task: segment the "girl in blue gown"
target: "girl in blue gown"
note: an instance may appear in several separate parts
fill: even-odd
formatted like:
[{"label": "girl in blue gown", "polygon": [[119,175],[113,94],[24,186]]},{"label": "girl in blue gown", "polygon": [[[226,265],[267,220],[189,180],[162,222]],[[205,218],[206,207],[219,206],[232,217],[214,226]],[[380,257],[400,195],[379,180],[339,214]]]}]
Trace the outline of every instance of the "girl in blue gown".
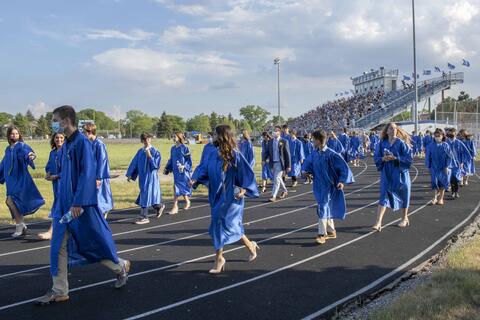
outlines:
[{"label": "girl in blue gown", "polygon": [[297,137],[297,131],[293,129],[290,133],[290,138],[289,145],[291,157],[292,170],[287,175],[292,178],[292,187],[297,186],[298,182],[298,178],[301,174],[301,169],[303,162],[305,158],[304,154],[303,145],[301,141]]},{"label": "girl in blue gown", "polygon": [[341,155],[345,159],[344,155],[345,153],[345,149],[344,149],[342,144],[336,136],[334,132],[330,130],[329,135],[327,145],[329,148]]},{"label": "girl in blue gown", "polygon": [[379,142],[377,145],[374,156],[374,160],[377,168],[380,173],[380,195],[378,209],[377,222],[372,228],[377,231],[381,231],[382,225],[382,220],[387,207],[391,208],[394,211],[402,209],[403,220],[397,225],[400,227],[405,227],[409,225],[408,214],[408,210],[410,201],[411,185],[409,170],[413,161],[410,137],[405,131],[398,127],[395,123],[391,122],[385,126],[381,133]]},{"label": "girl in blue gown", "polygon": [[14,238],[25,237],[27,228],[24,222],[24,216],[34,214],[45,202],[37,188],[28,170],[28,166],[35,170],[34,160],[36,156],[32,148],[23,142],[23,139],[17,127],[11,125],[7,130],[7,137],[9,145],[5,148],[5,155],[0,165],[0,183],[6,183],[6,204],[12,216],[16,223],[16,229],[12,236]]},{"label": "girl in blue gown", "polygon": [[190,181],[192,169],[192,163],[190,150],[185,144],[185,135],[181,132],[177,132],[174,136],[175,145],[171,146],[170,157],[165,167],[164,173],[168,174],[173,171],[174,183],[174,201],[173,206],[169,214],[177,214],[179,210],[178,203],[178,197],[183,196],[185,203],[184,210],[188,210],[190,208],[191,204],[190,198],[192,194],[192,190],[190,185]]},{"label": "girl in blue gown", "polygon": [[426,130],[423,138],[422,143],[423,152],[426,153],[428,145],[432,142],[433,142],[433,139],[432,134],[430,130]]},{"label": "girl in blue gown", "polygon": [[[267,163],[266,163],[262,165],[262,193],[266,193],[266,188],[267,180],[273,180],[273,175]],[[262,151],[261,149],[262,155],[262,160],[264,157],[264,155],[268,146],[268,141],[272,139],[272,137],[268,134],[269,133],[265,131],[263,132],[262,133]]]},{"label": "girl in blue gown", "polygon": [[242,240],[250,254],[249,261],[253,261],[257,255],[258,245],[254,242],[249,240],[244,233],[243,221],[244,197],[258,197],[259,195],[253,169],[238,149],[230,125],[221,125],[216,128],[217,137],[215,143],[216,149],[211,149],[203,162],[198,165],[192,177],[191,184],[195,187],[199,184],[208,184],[209,196],[209,201],[211,208],[211,220],[209,231],[216,253],[215,267],[208,272],[217,274],[224,270],[226,261],[223,256],[223,246]]},{"label": "girl in blue gown", "polygon": [[344,150],[344,155],[343,153],[344,158],[347,163],[349,162],[348,156],[348,152],[350,148],[350,137],[349,137],[347,128],[343,128],[343,131],[338,138],[342,145]]},{"label": "girl in blue gown", "polygon": [[467,159],[467,161],[465,164],[465,171],[466,173],[463,180],[464,185],[468,185],[468,180],[471,175],[475,174],[475,159],[477,151],[476,150],[475,142],[473,139],[473,135],[469,133],[466,129],[461,129],[459,132],[459,136],[461,137],[461,141],[463,142],[469,153],[471,157],[471,159]]},{"label": "girl in blue gown", "polygon": [[360,139],[356,132],[354,130],[350,139],[349,150],[349,157],[348,155],[349,161],[353,161],[353,166],[358,167],[359,165],[359,158],[360,156],[359,151],[361,144]]},{"label": "girl in blue gown", "polygon": [[242,154],[253,169],[255,165],[255,157],[253,145],[251,141],[250,136],[248,130],[244,129],[242,131],[242,138],[239,143],[239,149]]},{"label": "girl in blue gown", "polygon": [[451,175],[450,181],[452,194],[452,199],[456,199],[460,197],[459,192],[459,185],[463,183],[463,178],[466,172],[465,169],[466,168],[465,164],[472,160],[472,156],[463,142],[457,139],[457,132],[455,128],[446,129],[447,142],[450,146],[454,158]]},{"label": "girl in blue gown", "polygon": [[[64,133],[54,133],[51,138],[50,142],[51,150],[48,161],[45,167],[46,174],[45,179],[52,182],[53,194],[53,203],[52,207],[54,207],[57,196],[58,190],[58,181],[60,176],[61,152],[61,148],[64,142],[65,138]],[[39,233],[38,235],[39,239],[44,240],[50,240],[52,233],[52,224],[47,232]],[[51,212],[49,216],[51,219]]]},{"label": "girl in blue gown", "polygon": [[437,128],[434,133],[434,141],[430,143],[426,151],[425,163],[430,172],[432,189],[435,192],[432,200],[432,204],[444,205],[444,192],[449,188],[450,172],[453,159],[450,147],[445,141],[445,136],[443,130],[439,128]]},{"label": "girl in blue gown", "polygon": [[379,141],[378,135],[377,135],[375,131],[371,131],[369,135],[369,148],[371,156],[373,156],[376,146]]},{"label": "girl in blue gown", "polygon": [[142,133],[140,139],[143,144],[143,147],[139,149],[130,164],[126,174],[128,181],[139,179],[139,183],[140,193],[135,203],[141,207],[140,217],[135,222],[135,224],[145,224],[150,222],[148,216],[148,208],[153,207],[156,211],[157,219],[161,216],[165,207],[161,200],[161,193],[158,172],[161,162],[161,155],[159,151],[151,145],[152,134]]},{"label": "girl in blue gown", "polygon": [[412,142],[412,147],[413,155],[415,156],[419,156],[421,152],[421,145],[422,145],[420,136],[415,132],[417,131],[413,131],[412,134],[411,140]]},{"label": "girl in blue gown", "polygon": [[[315,150],[315,147],[312,141],[312,133],[308,133],[304,135],[302,143],[303,143],[303,146],[305,159],[307,159],[310,154]],[[305,180],[304,184],[312,184],[313,182],[312,175],[306,172],[305,176],[306,182]]]},{"label": "girl in blue gown", "polygon": [[318,234],[316,240],[317,244],[324,244],[327,239],[336,239],[336,233],[333,219],[345,220],[346,212],[345,196],[343,191],[344,185],[354,182],[352,173],[342,156],[338,153],[327,147],[327,135],[325,131],[315,131],[313,135],[316,149],[312,152],[303,164],[303,170],[313,175],[313,191],[318,205],[317,210],[317,214],[319,218]]}]

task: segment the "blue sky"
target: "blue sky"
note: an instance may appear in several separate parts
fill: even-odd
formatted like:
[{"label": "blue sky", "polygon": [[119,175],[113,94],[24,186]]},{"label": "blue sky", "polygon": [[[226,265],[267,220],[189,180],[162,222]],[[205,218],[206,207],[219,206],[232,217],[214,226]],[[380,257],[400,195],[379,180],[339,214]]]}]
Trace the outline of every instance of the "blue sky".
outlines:
[{"label": "blue sky", "polygon": [[[412,73],[411,22],[410,1],[326,0],[226,0],[222,1],[124,0],[45,1],[3,1],[0,5],[0,110],[13,113],[30,109],[39,114],[62,104],[71,104],[79,108],[94,107],[121,118],[128,109],[140,109],[152,115],[158,115],[164,111],[186,117],[202,112],[238,113],[238,109],[247,104],[258,104],[276,113],[276,71],[272,59],[279,55],[281,60],[282,114],[294,116],[333,98],[335,93],[352,88],[349,77],[379,66],[399,68],[402,75]],[[480,0],[431,0],[417,2],[418,67],[420,71],[437,65],[445,69],[447,61],[455,64],[458,71],[465,71],[466,82],[463,88],[475,96],[479,96]],[[462,57],[468,59],[472,65],[469,69],[460,67]],[[457,88],[450,93],[458,94]]]}]

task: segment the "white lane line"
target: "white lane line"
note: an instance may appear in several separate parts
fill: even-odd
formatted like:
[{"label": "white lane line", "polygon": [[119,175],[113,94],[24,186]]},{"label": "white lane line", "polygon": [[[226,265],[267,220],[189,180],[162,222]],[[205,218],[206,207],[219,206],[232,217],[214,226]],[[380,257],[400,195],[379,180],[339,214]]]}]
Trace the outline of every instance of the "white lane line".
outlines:
[{"label": "white lane line", "polygon": [[328,311],[340,305],[353,299],[359,295],[364,293],[374,288],[386,280],[407,267],[411,265],[422,257],[434,248],[462,226],[468,222],[476,213],[480,207],[480,201],[475,208],[468,217],[454,227],[435,242],[417,255],[392,271],[385,275],[372,282],[368,285],[341,299],[303,318],[305,320],[310,320],[318,317]]},{"label": "white lane line", "polygon": [[[206,215],[200,217],[188,219],[170,223],[149,227],[136,229],[117,233],[111,235],[115,236],[140,232],[149,230],[162,228],[166,227],[190,222],[210,218],[212,215]],[[270,202],[261,203],[256,205],[250,206],[245,208],[244,211],[260,207],[266,206],[302,196],[308,194],[312,193],[314,191],[310,191],[302,193],[292,196],[286,198],[278,200],[274,203]],[[32,248],[2,253],[1,252],[0,257],[34,251],[50,248],[50,244],[45,246],[43,246]],[[369,164],[365,163],[365,168],[359,173],[355,176],[357,177],[364,173],[368,169],[368,165]]]},{"label": "white lane line", "polygon": [[[204,232],[183,237],[164,241],[152,244],[128,249],[116,252],[118,254],[140,250],[141,250],[156,246],[168,244],[201,236],[209,234],[208,232]],[[268,220],[286,215],[309,208],[316,205],[315,204],[303,207],[292,210],[274,215],[265,217],[247,222],[243,223],[246,226],[263,221]],[[49,264],[45,266],[43,266],[29,269],[6,274],[0,275],[0,279],[5,278],[12,276],[40,270],[49,268]],[[359,189],[354,190],[344,195],[347,197],[370,187],[378,183],[380,181],[378,179],[372,183]]]}]

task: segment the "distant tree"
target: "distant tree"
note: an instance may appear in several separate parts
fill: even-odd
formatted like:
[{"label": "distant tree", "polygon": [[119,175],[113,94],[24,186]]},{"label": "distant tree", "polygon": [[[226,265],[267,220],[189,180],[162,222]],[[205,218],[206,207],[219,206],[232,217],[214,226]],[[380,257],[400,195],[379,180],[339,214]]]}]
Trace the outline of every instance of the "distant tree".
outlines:
[{"label": "distant tree", "polygon": [[210,117],[209,116],[211,131],[212,131],[216,128],[219,123],[219,118],[216,112],[211,112]]},{"label": "distant tree", "polygon": [[249,125],[252,130],[261,131],[264,126],[270,112],[259,106],[248,105],[240,109],[240,114],[243,118]]},{"label": "distant tree", "polygon": [[29,131],[29,125],[28,121],[24,115],[20,113],[17,113],[13,119],[13,125],[14,125],[19,129],[22,134],[27,136],[30,134]]},{"label": "distant tree", "polygon": [[45,116],[41,115],[37,121],[37,125],[35,129],[35,136],[45,138],[48,134],[49,136],[51,131],[50,127],[50,123]]},{"label": "distant tree", "polygon": [[0,112],[0,136],[1,138],[5,138],[6,132],[6,128],[4,128],[13,122],[13,120],[14,116],[8,113],[2,112]]},{"label": "distant tree", "polygon": [[198,131],[204,133],[208,132],[211,130],[210,121],[209,117],[202,113],[200,114],[195,116],[187,121],[186,126],[187,131]]}]

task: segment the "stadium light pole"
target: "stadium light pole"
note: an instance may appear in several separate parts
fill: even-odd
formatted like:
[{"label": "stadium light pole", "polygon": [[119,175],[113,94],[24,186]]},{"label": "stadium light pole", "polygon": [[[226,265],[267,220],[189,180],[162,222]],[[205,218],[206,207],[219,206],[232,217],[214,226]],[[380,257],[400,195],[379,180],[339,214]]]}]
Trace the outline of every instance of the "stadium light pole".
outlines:
[{"label": "stadium light pole", "polygon": [[274,59],[274,65],[277,65],[277,80],[278,98],[277,102],[278,106],[278,113],[277,124],[280,125],[281,125],[280,116],[280,57],[279,59],[278,57]]},{"label": "stadium light pole", "polygon": [[414,123],[414,129],[417,134],[418,134],[418,113],[417,109],[418,97],[417,76],[416,59],[416,44],[415,23],[415,7],[414,0],[412,0],[412,13],[413,35],[413,66],[414,72],[413,76],[414,80],[415,95],[415,99],[413,105],[412,115],[412,119]]}]

